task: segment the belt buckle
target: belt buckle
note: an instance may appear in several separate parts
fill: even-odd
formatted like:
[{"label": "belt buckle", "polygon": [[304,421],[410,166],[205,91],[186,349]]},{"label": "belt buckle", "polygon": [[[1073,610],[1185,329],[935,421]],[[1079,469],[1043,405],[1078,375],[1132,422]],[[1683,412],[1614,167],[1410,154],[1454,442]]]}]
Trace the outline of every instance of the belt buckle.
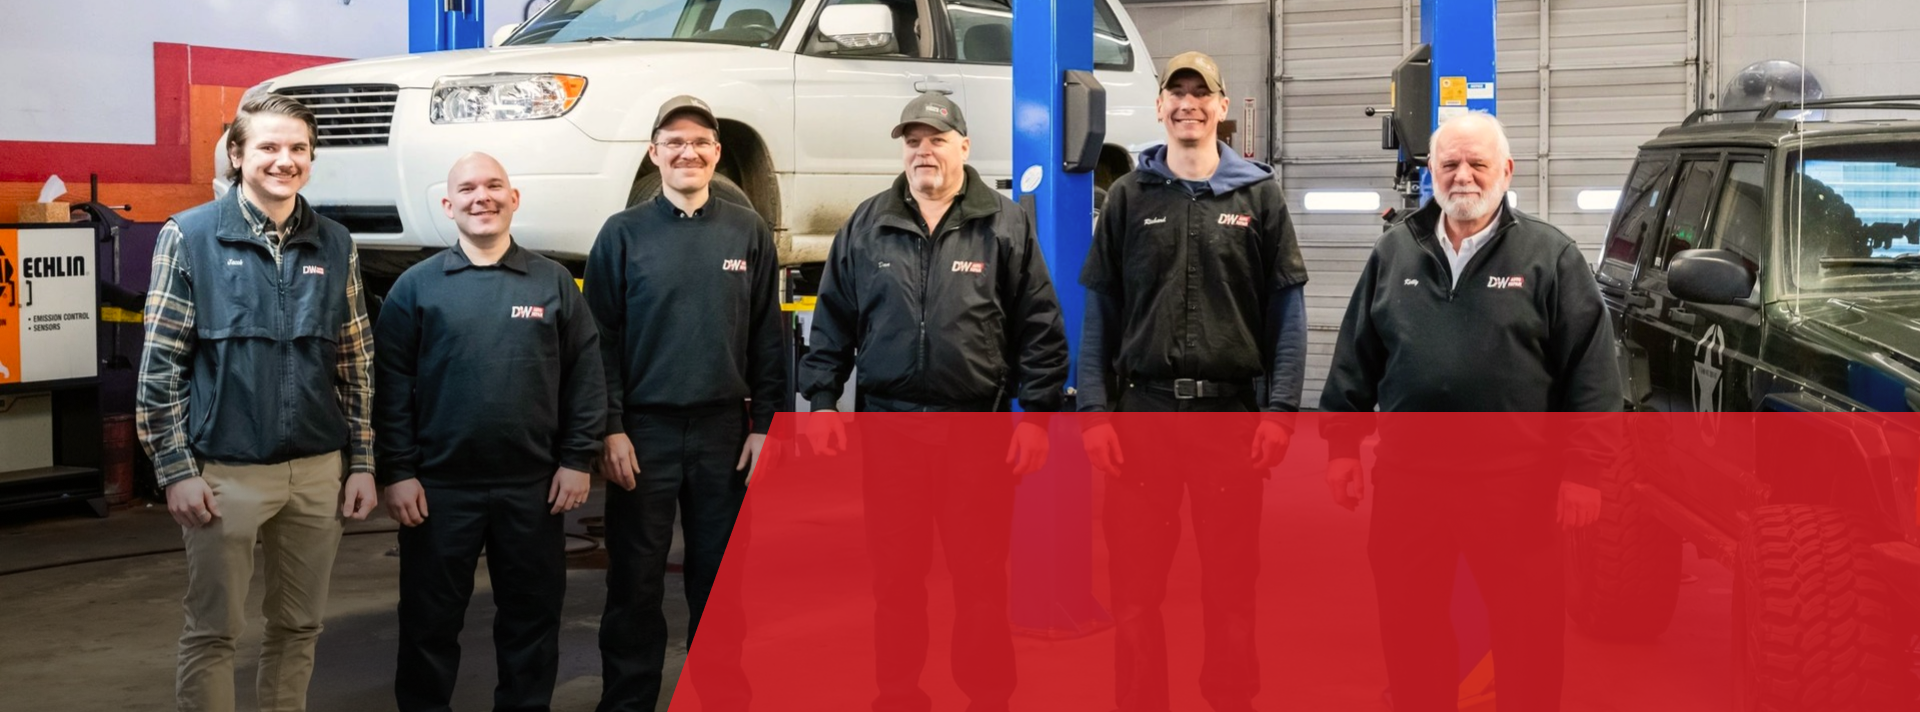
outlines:
[{"label": "belt buckle", "polygon": [[1193,399],[1199,397],[1200,393],[1200,382],[1195,379],[1188,378],[1174,379],[1174,395],[1176,399]]}]

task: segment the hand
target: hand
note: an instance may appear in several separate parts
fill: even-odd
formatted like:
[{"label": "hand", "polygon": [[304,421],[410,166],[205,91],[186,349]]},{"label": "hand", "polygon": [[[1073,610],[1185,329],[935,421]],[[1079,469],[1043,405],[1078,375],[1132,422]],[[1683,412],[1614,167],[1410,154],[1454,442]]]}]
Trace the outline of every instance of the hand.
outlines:
[{"label": "hand", "polygon": [[767,435],[758,433],[753,433],[748,435],[741,452],[739,460],[736,464],[735,471],[749,470],[744,482],[750,486],[752,471],[747,468],[755,466],[760,461],[762,452]]},{"label": "hand", "polygon": [[1049,455],[1050,443],[1047,431],[1036,423],[1022,422],[1015,428],[1006,456],[1006,463],[1012,466],[1012,474],[1017,478],[1023,478],[1043,466]]},{"label": "hand", "polygon": [[616,433],[605,437],[605,449],[602,460],[602,476],[611,482],[629,491],[634,490],[640,469],[635,452],[629,437],[623,433]]},{"label": "hand", "polygon": [[1256,468],[1265,471],[1277,466],[1285,457],[1290,445],[1290,432],[1280,424],[1262,419],[1254,434],[1250,456]]},{"label": "hand", "polygon": [[1602,494],[1599,489],[1563,480],[1560,484],[1557,512],[1557,521],[1564,530],[1568,530],[1588,526],[1598,519],[1602,504]]},{"label": "hand", "polygon": [[1124,460],[1119,438],[1112,425],[1108,423],[1102,423],[1083,431],[1083,445],[1094,468],[1110,477],[1119,477]]},{"label": "hand", "polygon": [[404,526],[411,527],[420,525],[428,515],[428,506],[423,487],[417,479],[410,478],[393,483],[385,488],[384,495],[388,516]]},{"label": "hand", "polygon": [[341,512],[341,516],[357,520],[365,520],[378,503],[377,490],[373,474],[365,472],[355,472],[350,475],[343,486]]},{"label": "hand", "polygon": [[553,478],[547,501],[553,506],[549,514],[558,514],[576,509],[586,502],[591,485],[590,475],[585,472],[560,466]]},{"label": "hand", "polygon": [[165,488],[168,509],[177,523],[184,528],[192,529],[205,526],[221,516],[212,489],[202,477],[195,476],[173,483]]},{"label": "hand", "polygon": [[1351,511],[1355,509],[1364,498],[1366,490],[1366,475],[1359,458],[1341,457],[1328,460],[1326,478],[1334,503]]},{"label": "hand", "polygon": [[838,455],[845,450],[848,443],[845,425],[838,411],[830,409],[812,411],[817,414],[806,419],[809,439],[816,454],[826,456]]}]

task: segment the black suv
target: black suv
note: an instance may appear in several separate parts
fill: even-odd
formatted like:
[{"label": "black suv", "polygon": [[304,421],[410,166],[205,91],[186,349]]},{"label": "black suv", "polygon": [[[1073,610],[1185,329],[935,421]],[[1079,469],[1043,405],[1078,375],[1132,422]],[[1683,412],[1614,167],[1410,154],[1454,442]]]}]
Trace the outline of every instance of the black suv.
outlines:
[{"label": "black suv", "polygon": [[1920,122],[1894,118],[1832,122],[1819,115],[1920,116],[1920,97],[1876,97],[1774,105],[1738,116],[1702,110],[1643,146],[1621,195],[1596,275],[1618,334],[1631,436],[1626,461],[1605,479],[1603,519],[1569,539],[1568,610],[1586,634],[1609,639],[1647,639],[1662,633],[1675,611],[1682,539],[1734,570],[1734,685],[1737,711],[1914,710],[1915,612],[1920,610],[1920,526],[1916,526],[1916,466],[1920,461],[1920,419],[1890,415],[1920,410]]}]

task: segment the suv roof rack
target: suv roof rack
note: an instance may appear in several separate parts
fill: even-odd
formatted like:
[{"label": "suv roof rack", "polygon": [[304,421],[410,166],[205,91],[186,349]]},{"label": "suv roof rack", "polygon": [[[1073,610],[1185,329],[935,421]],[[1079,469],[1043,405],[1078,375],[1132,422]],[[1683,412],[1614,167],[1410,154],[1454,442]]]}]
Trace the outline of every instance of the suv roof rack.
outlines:
[{"label": "suv roof rack", "polygon": [[1758,113],[1754,121],[1774,120],[1781,111],[1823,108],[1879,109],[1920,111],[1920,95],[1886,95],[1825,99],[1801,102],[1797,101],[1775,101],[1760,109],[1699,109],[1689,114],[1683,122],[1683,126],[1694,125],[1707,116],[1734,113]]}]

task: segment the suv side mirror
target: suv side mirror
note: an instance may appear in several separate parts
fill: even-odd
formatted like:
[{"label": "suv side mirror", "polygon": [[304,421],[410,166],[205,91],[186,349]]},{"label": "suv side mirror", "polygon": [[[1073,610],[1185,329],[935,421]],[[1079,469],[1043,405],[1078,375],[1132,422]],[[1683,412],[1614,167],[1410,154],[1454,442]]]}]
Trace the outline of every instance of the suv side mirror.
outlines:
[{"label": "suv side mirror", "polygon": [[1668,266],[1668,286],[1675,295],[1685,301],[1708,304],[1758,307],[1752,297],[1756,277],[1745,265],[1743,258],[1729,250],[1711,249],[1691,249],[1678,252]]},{"label": "suv side mirror", "polygon": [[488,46],[493,47],[502,46],[524,23],[502,25],[500,28],[496,29],[491,38]]},{"label": "suv side mirror", "polygon": [[885,54],[897,51],[894,35],[894,21],[892,10],[884,4],[840,4],[827,7],[821,12],[817,24],[817,35],[838,46],[837,54]]}]

